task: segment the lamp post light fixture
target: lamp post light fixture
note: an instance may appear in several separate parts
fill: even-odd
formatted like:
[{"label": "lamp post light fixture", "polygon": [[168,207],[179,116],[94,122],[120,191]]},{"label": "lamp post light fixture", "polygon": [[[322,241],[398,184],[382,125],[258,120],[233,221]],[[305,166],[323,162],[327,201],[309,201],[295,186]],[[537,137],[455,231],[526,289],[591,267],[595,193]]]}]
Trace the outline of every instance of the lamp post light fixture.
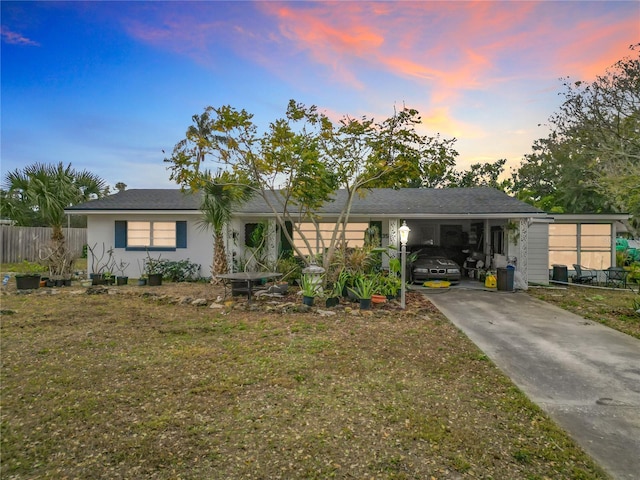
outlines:
[{"label": "lamp post light fixture", "polygon": [[404,220],[402,225],[399,229],[401,248],[401,308],[404,309],[406,305],[405,300],[405,294],[406,286],[405,288],[406,278],[406,246],[408,241],[408,237],[410,229]]}]

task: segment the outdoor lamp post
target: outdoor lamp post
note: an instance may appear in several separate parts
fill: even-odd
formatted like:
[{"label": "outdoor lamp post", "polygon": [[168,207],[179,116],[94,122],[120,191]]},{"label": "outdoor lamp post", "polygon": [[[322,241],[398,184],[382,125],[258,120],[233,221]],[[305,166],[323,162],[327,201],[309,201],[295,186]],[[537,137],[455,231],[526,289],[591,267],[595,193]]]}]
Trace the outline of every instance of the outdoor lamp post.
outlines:
[{"label": "outdoor lamp post", "polygon": [[402,225],[399,229],[401,248],[401,308],[404,309],[405,307],[405,298],[406,266],[406,246],[410,229],[407,225],[405,220]]},{"label": "outdoor lamp post", "polygon": [[302,273],[309,276],[311,283],[315,286],[314,291],[318,294],[322,293],[322,276],[325,272],[324,268],[316,264],[315,259],[311,259],[310,265],[302,270]]}]

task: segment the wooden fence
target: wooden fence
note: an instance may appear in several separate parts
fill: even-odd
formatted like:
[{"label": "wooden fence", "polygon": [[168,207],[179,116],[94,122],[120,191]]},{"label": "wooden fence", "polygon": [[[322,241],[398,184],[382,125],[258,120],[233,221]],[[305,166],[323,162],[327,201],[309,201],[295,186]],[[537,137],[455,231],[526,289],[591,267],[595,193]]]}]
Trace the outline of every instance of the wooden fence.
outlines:
[{"label": "wooden fence", "polygon": [[[47,246],[50,241],[52,229],[44,227],[20,227],[5,225],[0,225],[0,263],[16,263],[25,260],[36,262],[40,260],[42,249]],[[64,228],[63,232],[70,250],[79,257],[82,253],[83,247],[87,241],[87,237],[86,228]]]}]

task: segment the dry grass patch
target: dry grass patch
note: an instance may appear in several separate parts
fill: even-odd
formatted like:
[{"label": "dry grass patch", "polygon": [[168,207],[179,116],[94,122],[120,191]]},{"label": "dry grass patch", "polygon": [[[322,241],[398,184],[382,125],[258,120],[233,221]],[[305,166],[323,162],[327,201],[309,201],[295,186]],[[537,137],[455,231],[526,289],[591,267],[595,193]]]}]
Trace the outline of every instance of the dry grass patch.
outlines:
[{"label": "dry grass patch", "polygon": [[[67,290],[58,295],[3,295],[1,353],[2,365],[2,478],[339,478],[422,479],[427,478],[590,479],[606,478],[600,469],[487,359],[471,342],[418,295],[410,297],[409,312],[355,316],[344,312],[326,319],[315,314],[278,315],[240,309],[215,310],[142,298],[132,288],[128,294],[88,295]],[[218,296],[209,286],[193,286],[203,290],[192,296]]]}]

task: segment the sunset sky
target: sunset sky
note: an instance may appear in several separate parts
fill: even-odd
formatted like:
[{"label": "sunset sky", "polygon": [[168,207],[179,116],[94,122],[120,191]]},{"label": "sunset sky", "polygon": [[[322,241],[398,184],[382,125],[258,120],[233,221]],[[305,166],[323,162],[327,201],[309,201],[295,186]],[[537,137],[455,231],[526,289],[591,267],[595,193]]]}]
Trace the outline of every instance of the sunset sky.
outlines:
[{"label": "sunset sky", "polygon": [[163,158],[184,135],[193,115],[201,113],[206,106],[230,105],[253,113],[260,128],[284,114],[289,99],[316,106],[337,121],[341,116],[386,118],[403,105],[418,109],[424,121],[421,133],[457,138],[458,170],[473,164],[507,158],[510,166],[517,166],[536,138],[547,136],[544,124],[561,103],[562,77],[589,81],[630,52],[629,45],[640,42],[640,1],[372,2],[178,2],[1,2],[1,7],[1,149],[2,173],[35,162],[56,163],[60,161],[97,173],[111,185],[123,181],[130,188],[172,188]]}]

